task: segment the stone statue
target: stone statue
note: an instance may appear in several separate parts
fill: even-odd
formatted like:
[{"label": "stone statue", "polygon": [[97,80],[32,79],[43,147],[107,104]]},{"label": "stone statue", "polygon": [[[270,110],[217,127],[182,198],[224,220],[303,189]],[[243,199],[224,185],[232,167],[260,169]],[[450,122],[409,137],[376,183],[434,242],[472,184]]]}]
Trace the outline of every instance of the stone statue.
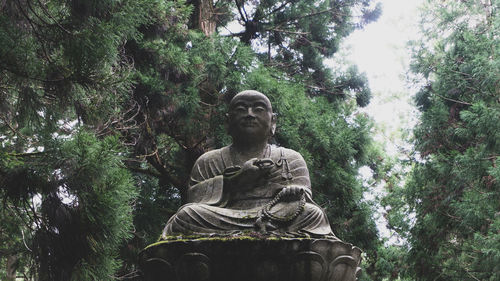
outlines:
[{"label": "stone statue", "polygon": [[169,236],[181,234],[205,235],[210,234],[227,234],[246,231],[259,231],[267,233],[278,233],[282,235],[307,235],[315,237],[327,237],[335,239],[324,211],[312,201],[309,173],[305,162],[300,154],[292,150],[268,144],[269,138],[275,134],[276,118],[272,111],[271,103],[265,95],[256,91],[248,90],[239,93],[231,100],[227,117],[227,129],[233,140],[231,145],[205,153],[196,162],[191,173],[187,194],[187,202],[168,222],[161,236],[165,239]]},{"label": "stone statue", "polygon": [[[187,204],[181,207],[175,215],[170,218],[163,232],[161,240],[146,247],[139,255],[140,269],[146,281],[226,281],[232,280],[249,281],[355,281],[360,274],[361,250],[353,245],[340,241],[333,234],[324,211],[312,201],[310,180],[306,164],[301,155],[293,150],[269,145],[268,140],[275,133],[276,121],[269,99],[258,91],[242,91],[231,100],[227,117],[227,127],[234,144],[204,154],[197,160],[193,168],[187,192]],[[240,233],[246,236],[247,230],[251,239],[240,239]],[[255,231],[273,235],[255,235]],[[200,235],[209,235],[204,239],[198,239]]]}]

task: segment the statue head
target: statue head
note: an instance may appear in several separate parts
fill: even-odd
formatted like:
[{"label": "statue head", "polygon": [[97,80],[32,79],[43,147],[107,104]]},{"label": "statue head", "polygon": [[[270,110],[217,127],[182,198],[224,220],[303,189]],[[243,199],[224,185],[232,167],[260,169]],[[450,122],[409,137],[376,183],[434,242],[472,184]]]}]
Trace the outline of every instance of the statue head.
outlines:
[{"label": "statue head", "polygon": [[269,99],[263,94],[254,90],[247,90],[239,93],[233,97],[229,105],[229,111],[226,117],[228,132],[232,137],[234,142],[239,141],[245,142],[250,141],[267,141],[272,135],[273,137],[276,127],[276,118],[272,111],[272,107]]}]

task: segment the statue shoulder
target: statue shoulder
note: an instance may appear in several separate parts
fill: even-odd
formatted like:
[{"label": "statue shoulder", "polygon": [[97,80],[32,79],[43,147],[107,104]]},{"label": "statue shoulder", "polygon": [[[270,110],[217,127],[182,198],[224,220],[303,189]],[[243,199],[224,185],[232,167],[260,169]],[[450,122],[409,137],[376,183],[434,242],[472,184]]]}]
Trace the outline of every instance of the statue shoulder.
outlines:
[{"label": "statue shoulder", "polygon": [[283,154],[283,156],[287,158],[289,160],[299,159],[303,161],[304,160],[301,154],[295,150],[283,147],[276,147],[275,150],[276,148],[279,152],[281,150]]},{"label": "statue shoulder", "polygon": [[304,159],[300,153],[292,149],[287,148],[283,147],[277,147],[273,149],[274,153],[273,154],[273,160],[278,163],[282,163],[280,159],[285,159],[289,162],[288,163],[296,167],[307,167],[307,165]]},{"label": "statue shoulder", "polygon": [[221,157],[223,148],[219,149],[214,149],[206,152],[201,155],[196,161],[196,163],[203,163],[208,161],[219,160]]}]

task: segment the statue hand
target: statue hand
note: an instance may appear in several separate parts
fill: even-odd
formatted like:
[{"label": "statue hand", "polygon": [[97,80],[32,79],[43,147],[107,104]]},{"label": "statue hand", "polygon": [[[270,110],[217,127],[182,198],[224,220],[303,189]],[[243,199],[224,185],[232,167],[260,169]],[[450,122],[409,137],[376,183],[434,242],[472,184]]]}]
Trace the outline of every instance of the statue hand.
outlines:
[{"label": "statue hand", "polygon": [[270,171],[274,164],[271,159],[265,158],[264,159],[252,158],[244,163],[240,170],[230,181],[230,185],[234,187],[242,187],[242,188],[254,186],[258,182],[264,179]]},{"label": "statue hand", "polygon": [[274,165],[275,164],[269,165],[269,160],[271,164],[273,161],[267,158],[263,159],[253,158],[244,163],[241,171],[240,176],[243,182],[243,183],[247,183],[254,182],[258,180],[263,179],[269,172]]},{"label": "statue hand", "polygon": [[297,197],[301,196],[305,192],[304,188],[299,186],[292,185],[284,188],[280,191],[280,195],[282,198],[293,197]]}]

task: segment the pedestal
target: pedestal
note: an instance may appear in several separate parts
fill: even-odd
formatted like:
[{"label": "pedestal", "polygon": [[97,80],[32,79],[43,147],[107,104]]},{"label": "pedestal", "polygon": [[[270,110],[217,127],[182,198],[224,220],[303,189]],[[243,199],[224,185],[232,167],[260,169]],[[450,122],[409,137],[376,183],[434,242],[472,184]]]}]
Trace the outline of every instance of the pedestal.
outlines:
[{"label": "pedestal", "polygon": [[206,239],[163,241],[150,245],[140,253],[141,268],[146,280],[155,281],[315,281],[355,281],[360,271],[361,249],[338,240],[324,239],[305,239],[295,238],[291,239],[279,238],[270,239],[238,238],[204,238]]}]

